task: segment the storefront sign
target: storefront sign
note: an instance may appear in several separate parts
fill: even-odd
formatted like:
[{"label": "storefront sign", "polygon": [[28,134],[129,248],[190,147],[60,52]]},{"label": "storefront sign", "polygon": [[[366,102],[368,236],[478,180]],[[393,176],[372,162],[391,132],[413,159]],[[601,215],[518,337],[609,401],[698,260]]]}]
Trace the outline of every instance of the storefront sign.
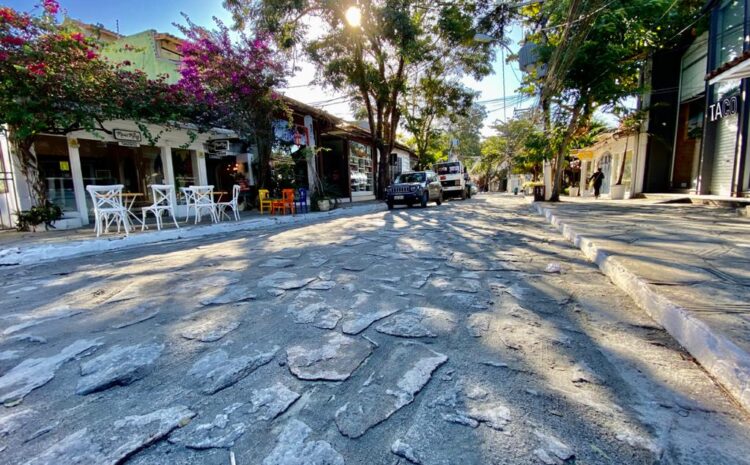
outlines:
[{"label": "storefront sign", "polygon": [[723,118],[737,114],[739,110],[739,96],[735,95],[736,96],[727,97],[722,99],[718,102],[709,106],[710,117],[710,121],[714,122]]},{"label": "storefront sign", "polygon": [[113,137],[118,141],[120,146],[134,147],[138,147],[142,139],[139,131],[119,129],[113,129]]}]

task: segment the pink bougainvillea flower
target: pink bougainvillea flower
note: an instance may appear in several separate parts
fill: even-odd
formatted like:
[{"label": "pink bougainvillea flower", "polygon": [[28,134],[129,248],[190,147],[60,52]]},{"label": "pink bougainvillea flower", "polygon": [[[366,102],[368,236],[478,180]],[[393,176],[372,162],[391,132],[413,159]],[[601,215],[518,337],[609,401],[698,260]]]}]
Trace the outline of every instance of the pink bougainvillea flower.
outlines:
[{"label": "pink bougainvillea flower", "polygon": [[79,42],[82,43],[85,41],[85,37],[82,33],[78,32],[76,32],[71,34],[71,38],[74,40]]},{"label": "pink bougainvillea flower", "polygon": [[45,11],[48,13],[53,15],[58,13],[60,8],[59,3],[55,0],[43,0],[43,4],[42,5]]},{"label": "pink bougainvillea flower", "polygon": [[92,60],[96,58],[98,56],[94,50],[88,49],[86,55],[87,59]]},{"label": "pink bougainvillea flower", "polygon": [[9,57],[9,55],[5,52],[0,52],[0,61],[6,61]]}]

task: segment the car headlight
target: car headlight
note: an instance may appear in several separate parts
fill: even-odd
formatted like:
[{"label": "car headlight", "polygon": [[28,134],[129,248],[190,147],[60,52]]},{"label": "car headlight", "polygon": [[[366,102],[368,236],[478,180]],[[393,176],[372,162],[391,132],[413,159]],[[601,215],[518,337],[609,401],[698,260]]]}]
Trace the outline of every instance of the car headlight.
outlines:
[{"label": "car headlight", "polygon": [[417,190],[417,186],[410,186],[409,190],[412,192],[416,191]]}]

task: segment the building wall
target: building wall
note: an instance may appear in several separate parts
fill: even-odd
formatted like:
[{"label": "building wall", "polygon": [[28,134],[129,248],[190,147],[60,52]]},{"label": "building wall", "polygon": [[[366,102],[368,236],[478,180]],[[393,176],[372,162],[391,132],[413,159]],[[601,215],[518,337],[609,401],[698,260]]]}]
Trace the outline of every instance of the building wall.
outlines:
[{"label": "building wall", "polygon": [[127,69],[144,71],[150,79],[155,79],[161,75],[167,75],[167,82],[175,83],[180,79],[179,68],[179,57],[162,50],[156,38],[157,34],[155,30],[148,30],[137,34],[121,38],[110,43],[103,47],[102,54],[114,63],[129,61],[131,65],[123,67]]}]

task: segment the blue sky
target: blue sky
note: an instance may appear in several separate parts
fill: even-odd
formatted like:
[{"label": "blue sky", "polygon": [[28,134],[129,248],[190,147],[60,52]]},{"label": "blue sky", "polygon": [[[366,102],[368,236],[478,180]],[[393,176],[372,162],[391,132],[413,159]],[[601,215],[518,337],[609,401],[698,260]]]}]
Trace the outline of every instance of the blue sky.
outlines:
[{"label": "blue sky", "polygon": [[[207,25],[211,23],[214,15],[227,23],[231,23],[231,18],[221,5],[221,0],[66,0],[60,0],[61,6],[68,16],[85,22],[102,24],[106,28],[127,35],[151,29],[180,35],[173,23],[182,21],[181,12],[186,13],[195,23]],[[314,103],[337,97],[337,95],[315,85],[310,85],[314,72],[312,67],[303,63],[299,72],[289,80],[289,89],[285,92],[290,96],[307,103]],[[480,92],[480,101],[499,99],[503,96],[502,73],[503,65],[498,52],[498,58],[494,64],[496,73],[478,82],[468,78],[464,80],[466,85]],[[493,102],[486,105],[489,113],[483,133],[489,136],[492,132],[488,127],[494,120],[512,117],[514,106]],[[505,64],[505,96],[513,95],[519,86],[518,79],[521,75],[516,63]],[[39,1],[36,0],[1,0],[4,5],[23,11],[31,11]],[[325,105],[326,110],[341,117],[351,118],[348,104]],[[510,36],[513,42],[510,49],[517,50],[521,31],[517,29],[510,32]]]}]

